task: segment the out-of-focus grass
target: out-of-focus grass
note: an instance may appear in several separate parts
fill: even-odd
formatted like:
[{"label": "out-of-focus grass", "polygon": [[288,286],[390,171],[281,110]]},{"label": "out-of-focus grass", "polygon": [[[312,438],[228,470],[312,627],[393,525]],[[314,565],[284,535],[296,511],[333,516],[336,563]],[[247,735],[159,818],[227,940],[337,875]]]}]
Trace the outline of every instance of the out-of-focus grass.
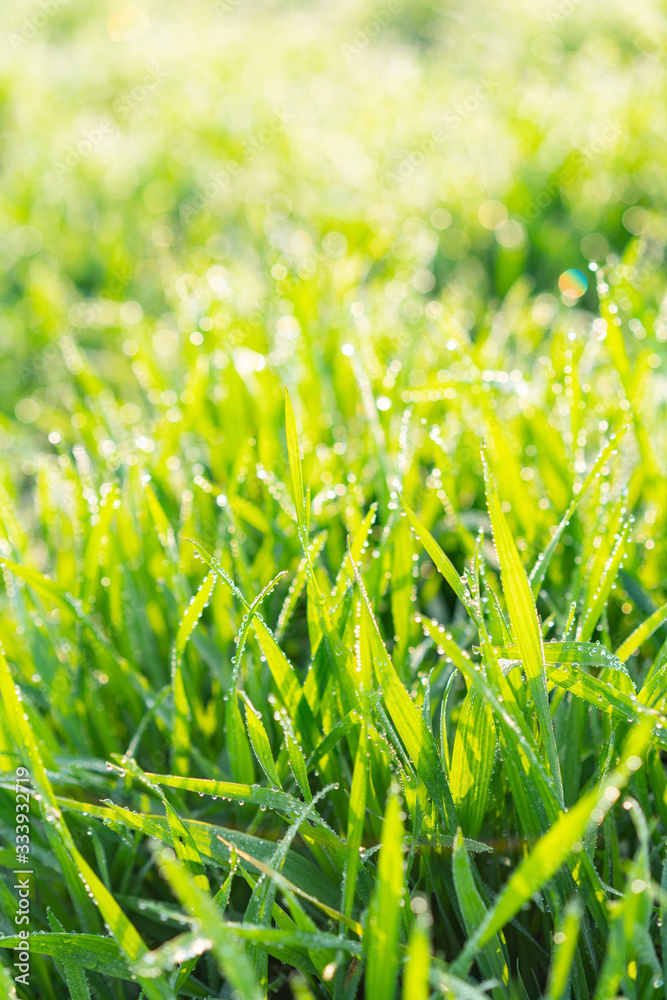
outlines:
[{"label": "out-of-focus grass", "polygon": [[14,947],[17,853],[14,769],[31,771],[31,973],[20,997],[259,996],[384,1000],[429,997],[655,997],[664,991],[661,871],[667,809],[665,769],[666,416],[664,269],[664,14],[655,4],[464,5],[219,3],[102,10],[55,3],[3,9],[0,325],[0,546],[5,586],[0,601],[0,754],[8,776],[1,791],[0,946]]}]

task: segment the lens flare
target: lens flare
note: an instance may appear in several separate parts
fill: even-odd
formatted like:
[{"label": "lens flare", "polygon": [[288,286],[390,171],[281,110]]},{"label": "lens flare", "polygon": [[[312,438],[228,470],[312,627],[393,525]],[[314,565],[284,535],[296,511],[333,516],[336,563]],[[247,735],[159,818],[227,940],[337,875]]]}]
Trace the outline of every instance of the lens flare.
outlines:
[{"label": "lens flare", "polygon": [[584,294],[588,286],[587,278],[582,272],[576,269],[569,269],[561,274],[558,282],[559,288],[563,295],[570,299],[578,299]]}]

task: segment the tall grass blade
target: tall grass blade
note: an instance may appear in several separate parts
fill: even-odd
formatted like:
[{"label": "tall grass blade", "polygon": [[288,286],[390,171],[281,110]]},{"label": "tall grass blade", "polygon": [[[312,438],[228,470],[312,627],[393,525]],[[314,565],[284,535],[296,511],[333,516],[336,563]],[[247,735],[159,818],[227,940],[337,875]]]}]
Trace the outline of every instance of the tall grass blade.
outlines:
[{"label": "tall grass blade", "polygon": [[399,962],[398,952],[400,936],[401,910],[404,888],[402,838],[404,833],[397,794],[389,794],[382,829],[382,846],[379,853],[376,889],[371,904],[364,941],[364,948],[366,956],[365,993],[367,1000],[394,1000]]},{"label": "tall grass blade", "polygon": [[527,576],[501,506],[497,491],[488,469],[485,464],[485,480],[488,505],[495,545],[501,570],[501,575],[511,623],[516,643],[519,648],[530,690],[536,708],[538,724],[545,749],[548,768],[554,780],[558,795],[562,802],[562,785],[558,758],[549,707],[542,638],[535,605]]},{"label": "tall grass blade", "polygon": [[375,673],[382,690],[383,701],[417,772],[445,821],[447,831],[453,835],[456,828],[456,813],[449,786],[444,773],[432,733],[428,730],[420,713],[398,676],[383,642],[360,574],[355,570],[363,601],[362,613],[366,621]]},{"label": "tall grass blade", "polygon": [[[592,823],[599,824],[632,774],[642,765],[640,755],[646,749],[651,725],[643,722],[638,724],[627,739],[622,760],[619,766],[599,787],[582,797],[574,807],[562,815],[536,845],[510,878],[494,905],[465,946],[463,954],[468,957],[476,954],[477,950],[493,938],[518,911],[528,899],[550,879],[571,853],[581,853],[583,846],[581,842],[586,830]],[[462,959],[457,959],[458,966]]]},{"label": "tall grass blade", "polygon": [[[185,868],[170,849],[160,846],[156,851],[156,861],[163,876],[169,883],[174,893],[188,909],[199,924],[198,933],[210,941],[210,946],[226,979],[249,1000],[261,1000],[261,993],[254,979],[251,967],[233,932],[224,922],[219,910],[211,899],[197,887]],[[137,965],[140,974],[150,974],[150,964],[142,965],[140,961]]]},{"label": "tall grass blade", "polygon": [[548,977],[545,1000],[560,1000],[565,996],[570,980],[572,967],[575,960],[580,924],[583,914],[581,905],[576,897],[567,904],[562,919],[554,936],[554,951]]},{"label": "tall grass blade", "polygon": [[641,645],[646,642],[663,623],[667,618],[667,603],[659,608],[652,614],[639,626],[628,637],[615,652],[616,657],[623,663],[638,650]]},{"label": "tall grass blade", "polygon": [[465,698],[459,714],[450,767],[450,787],[462,830],[469,837],[478,837],[488,804],[489,791],[494,765],[497,742],[492,709],[475,688],[471,688]]},{"label": "tall grass blade", "polygon": [[[454,838],[452,863],[455,889],[467,932],[471,937],[487,917],[487,910],[474,879],[471,865],[460,827]],[[476,957],[485,978],[497,980],[502,986],[493,992],[500,997],[508,995],[504,987],[508,985],[509,973],[500,938],[497,933],[485,940]]]},{"label": "tall grass blade", "polygon": [[305,500],[301,462],[301,455],[295,416],[289,393],[285,387],[285,422],[288,454],[293,497],[297,514],[297,520],[301,528],[305,528]]}]

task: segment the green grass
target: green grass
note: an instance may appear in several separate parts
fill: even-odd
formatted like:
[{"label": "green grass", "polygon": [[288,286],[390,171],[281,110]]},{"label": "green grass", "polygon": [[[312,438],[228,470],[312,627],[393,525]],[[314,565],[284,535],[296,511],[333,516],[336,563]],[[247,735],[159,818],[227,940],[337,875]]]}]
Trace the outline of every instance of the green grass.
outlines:
[{"label": "green grass", "polygon": [[[30,1000],[198,997],[359,1000],[667,998],[667,774],[667,551],[665,247],[662,53],[667,31],[658,5],[589,4],[560,9],[406,5],[154,5],[143,35],[112,42],[102,13],[70,0],[28,39],[21,5],[2,10],[10,54],[0,70],[8,151],[0,174],[2,365],[0,372],[0,761],[0,994]],[[30,978],[16,981],[19,848],[15,772],[30,771]],[[557,277],[575,267],[588,281],[580,297],[560,293]],[[77,142],[103,121],[113,124],[93,151],[77,154]]]}]

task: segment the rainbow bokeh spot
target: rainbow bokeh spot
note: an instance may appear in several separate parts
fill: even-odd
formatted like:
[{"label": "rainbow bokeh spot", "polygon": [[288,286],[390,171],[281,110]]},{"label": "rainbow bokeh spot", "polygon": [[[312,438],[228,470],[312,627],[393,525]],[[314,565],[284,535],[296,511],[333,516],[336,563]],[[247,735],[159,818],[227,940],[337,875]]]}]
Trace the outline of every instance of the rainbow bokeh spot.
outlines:
[{"label": "rainbow bokeh spot", "polygon": [[586,277],[582,272],[577,269],[569,269],[562,273],[558,281],[559,288],[563,295],[572,299],[578,299],[584,294],[588,286],[588,282]]}]

